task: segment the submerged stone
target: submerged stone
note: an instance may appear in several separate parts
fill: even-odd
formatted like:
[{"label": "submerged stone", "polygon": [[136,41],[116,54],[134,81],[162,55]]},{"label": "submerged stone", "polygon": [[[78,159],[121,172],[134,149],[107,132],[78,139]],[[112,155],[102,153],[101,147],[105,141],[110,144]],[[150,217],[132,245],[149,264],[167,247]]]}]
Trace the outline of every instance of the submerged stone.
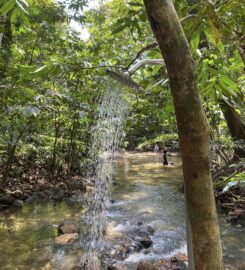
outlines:
[{"label": "submerged stone", "polygon": [[74,223],[64,222],[59,225],[58,226],[58,234],[65,234],[80,233],[79,229],[77,224]]},{"label": "submerged stone", "polygon": [[153,233],[154,235],[155,230],[150,226],[147,226],[147,232],[152,235]]},{"label": "submerged stone", "polygon": [[147,236],[145,236],[143,237],[139,240],[141,244],[142,244],[144,248],[148,248],[152,245],[153,241]]},{"label": "submerged stone", "polygon": [[56,244],[61,245],[70,244],[74,242],[79,238],[79,234],[77,233],[72,233],[68,234],[64,234],[59,236],[55,238],[55,242]]}]

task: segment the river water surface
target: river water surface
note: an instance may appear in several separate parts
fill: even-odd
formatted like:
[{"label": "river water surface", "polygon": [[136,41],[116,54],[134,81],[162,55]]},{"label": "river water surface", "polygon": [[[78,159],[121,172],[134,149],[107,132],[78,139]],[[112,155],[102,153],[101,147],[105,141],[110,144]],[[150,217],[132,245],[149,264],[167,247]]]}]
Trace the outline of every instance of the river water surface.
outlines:
[{"label": "river water surface", "polygon": [[[107,245],[115,245],[120,238],[131,234],[141,224],[151,226],[155,231],[152,236],[153,244],[150,249],[130,254],[124,262],[127,269],[136,269],[137,262],[142,259],[153,260],[170,257],[180,253],[186,253],[184,198],[181,188],[183,181],[180,157],[170,157],[171,166],[163,167],[161,154],[151,153],[130,153],[126,152],[120,154],[116,163],[115,177],[112,192],[112,198],[115,202],[111,204],[107,212],[108,228]],[[83,239],[86,233],[86,226],[83,220],[85,210],[79,200],[75,198],[75,202],[45,203],[38,203],[23,206],[20,210],[9,210],[1,213],[0,218],[0,270],[46,270],[51,269],[68,270],[76,263],[83,254]],[[225,261],[227,270],[240,270],[245,269],[244,259],[245,251],[244,245],[245,241],[245,232],[244,228],[226,224],[224,216],[220,214],[219,216]],[[65,220],[76,221],[81,229],[81,240],[72,245],[61,247],[55,245],[54,241],[57,225]]]}]

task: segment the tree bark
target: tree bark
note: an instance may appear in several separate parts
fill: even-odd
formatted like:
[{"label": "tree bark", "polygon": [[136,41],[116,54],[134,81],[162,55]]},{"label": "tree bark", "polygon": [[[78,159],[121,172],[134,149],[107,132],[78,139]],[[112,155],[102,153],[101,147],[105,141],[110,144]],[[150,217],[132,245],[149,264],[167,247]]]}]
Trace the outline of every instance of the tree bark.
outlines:
[{"label": "tree bark", "polygon": [[56,169],[56,163],[57,151],[57,147],[59,132],[60,126],[59,122],[57,118],[59,113],[59,110],[57,113],[55,110],[54,115],[54,138],[53,151],[51,167],[51,177],[54,178]]},{"label": "tree bark", "polygon": [[[22,129],[19,134],[14,143],[9,143],[7,149],[7,158],[1,183],[0,182],[0,186],[4,186],[6,183],[8,179],[9,173],[12,167],[17,146],[20,140],[24,133],[25,129]],[[13,136],[11,133],[10,140],[11,141],[13,141]]]},{"label": "tree bark", "polygon": [[[244,158],[245,156],[245,148],[244,144],[245,140],[245,124],[239,116],[235,110],[226,100],[222,99],[219,103],[221,108],[232,138],[235,144],[234,156],[233,159]],[[236,143],[240,144],[244,147],[240,147],[236,146]]]},{"label": "tree bark", "polygon": [[73,119],[73,121],[70,130],[71,130],[70,135],[70,139],[68,153],[68,160],[67,165],[68,163],[68,168],[67,172],[70,174],[74,169],[75,156],[76,148],[76,140],[78,124],[78,117],[76,114]]},{"label": "tree bark", "polygon": [[223,269],[222,254],[213,187],[210,171],[209,154],[210,150],[209,139],[210,132],[201,101],[199,90],[196,70],[188,44],[173,4],[171,0],[144,0],[147,13],[153,31],[159,44],[167,69],[173,98],[177,121],[182,156],[185,187],[189,217],[191,236],[193,248],[194,266],[196,270],[218,270]]},{"label": "tree bark", "polygon": [[6,183],[8,179],[9,173],[11,169],[13,163],[15,152],[17,145],[15,144],[13,145],[9,145],[8,149],[7,153],[8,151],[7,159],[3,175],[2,179],[1,186],[4,186]]}]

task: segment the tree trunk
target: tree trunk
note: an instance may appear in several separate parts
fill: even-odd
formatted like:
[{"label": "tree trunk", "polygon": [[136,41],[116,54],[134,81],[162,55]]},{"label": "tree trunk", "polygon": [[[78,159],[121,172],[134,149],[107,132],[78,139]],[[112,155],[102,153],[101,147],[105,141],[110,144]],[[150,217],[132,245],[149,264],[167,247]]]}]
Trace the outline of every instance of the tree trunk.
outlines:
[{"label": "tree trunk", "polygon": [[54,116],[54,138],[55,136],[53,147],[53,153],[51,165],[51,177],[54,178],[56,169],[56,165],[57,149],[58,138],[60,126],[58,121],[57,116],[59,113],[60,112],[56,113],[55,111]]},{"label": "tree trunk", "polygon": [[[234,155],[234,159],[240,158],[244,158],[245,156],[245,148],[244,144],[245,140],[245,124],[239,116],[235,110],[226,100],[222,99],[219,103],[226,121],[228,127],[235,145]],[[236,144],[243,146],[243,147],[236,146]]]},{"label": "tree trunk", "polygon": [[[10,143],[8,144],[7,151],[7,158],[1,183],[1,186],[4,186],[6,183],[8,179],[9,173],[12,167],[16,150],[18,144],[20,140],[24,133],[25,129],[22,129],[19,134],[14,143]],[[14,140],[13,137],[12,132],[9,139],[11,142]]]},{"label": "tree trunk", "polygon": [[159,44],[167,68],[175,109],[182,155],[185,188],[189,218],[194,260],[194,266],[196,270],[218,270],[223,269],[221,244],[213,189],[213,185],[210,173],[209,154],[210,150],[209,139],[210,132],[201,101],[199,90],[196,70],[189,47],[175,9],[171,0],[144,0],[145,5],[149,20],[153,31]]},{"label": "tree trunk", "polygon": [[7,157],[6,165],[5,166],[3,175],[2,179],[1,186],[4,186],[6,183],[8,179],[9,173],[11,169],[13,162],[14,157],[16,148],[17,145],[15,143],[14,145],[10,145],[8,146]]},{"label": "tree trunk", "polygon": [[70,174],[74,168],[75,155],[76,149],[76,139],[78,124],[78,119],[76,115],[75,114],[70,130],[71,130],[70,137],[70,141],[68,151],[68,168],[67,172]]}]

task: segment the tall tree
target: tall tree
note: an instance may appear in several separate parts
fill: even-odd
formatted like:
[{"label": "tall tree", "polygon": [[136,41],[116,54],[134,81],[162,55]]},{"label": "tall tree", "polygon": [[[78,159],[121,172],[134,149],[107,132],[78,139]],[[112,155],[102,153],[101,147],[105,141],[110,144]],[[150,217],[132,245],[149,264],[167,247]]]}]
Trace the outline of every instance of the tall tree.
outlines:
[{"label": "tall tree", "polygon": [[210,175],[209,154],[210,150],[209,141],[209,129],[201,101],[200,96],[196,70],[188,44],[172,0],[144,0],[147,13],[153,31],[155,35],[167,67],[177,120],[178,130],[182,154],[185,188],[189,217],[191,236],[193,246],[194,266],[196,270],[218,270],[223,268],[222,258],[222,254],[217,216],[214,197],[212,180]]},{"label": "tall tree", "polygon": [[227,100],[223,99],[220,102],[220,106],[224,115],[225,119],[235,145],[234,154],[233,159],[244,158],[245,156],[245,145],[244,147],[245,139],[245,124],[243,120],[232,105]]}]

